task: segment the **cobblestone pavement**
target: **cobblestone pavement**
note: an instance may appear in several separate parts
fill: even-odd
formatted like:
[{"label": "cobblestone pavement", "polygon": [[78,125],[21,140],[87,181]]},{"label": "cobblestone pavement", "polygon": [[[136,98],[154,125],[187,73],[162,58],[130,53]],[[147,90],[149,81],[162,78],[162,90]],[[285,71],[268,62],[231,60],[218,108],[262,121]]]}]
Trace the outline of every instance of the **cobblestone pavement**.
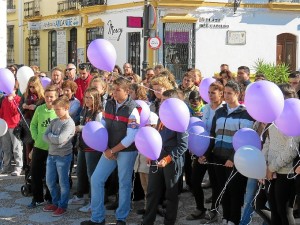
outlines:
[{"label": "cobblestone pavement", "polygon": [[[81,221],[89,219],[90,213],[83,213],[78,211],[79,206],[70,206],[66,215],[59,217],[53,217],[48,212],[43,212],[41,206],[34,209],[27,209],[26,205],[30,204],[31,198],[22,196],[20,191],[21,187],[24,183],[24,176],[17,177],[13,177],[9,175],[0,175],[0,224],[3,225],[13,224],[24,225],[37,225],[41,224],[62,225],[79,225]],[[177,224],[180,225],[199,225],[199,221],[188,221],[184,218],[194,209],[194,201],[191,193],[185,192],[180,195],[180,199]],[[136,214],[135,210],[143,207],[143,201],[136,202],[133,202],[133,209],[127,220],[127,225],[135,225],[140,224],[142,216]],[[107,214],[106,220],[107,224],[114,224],[115,219],[114,216],[114,212],[110,210]],[[251,225],[255,225],[262,224],[260,219],[255,213]],[[163,217],[157,216],[155,225],[159,225],[163,224]],[[210,189],[204,191],[207,198],[210,194]],[[300,219],[298,219],[296,224],[300,224]],[[213,223],[213,225],[220,224],[220,223]],[[70,192],[73,193],[74,189]]]}]

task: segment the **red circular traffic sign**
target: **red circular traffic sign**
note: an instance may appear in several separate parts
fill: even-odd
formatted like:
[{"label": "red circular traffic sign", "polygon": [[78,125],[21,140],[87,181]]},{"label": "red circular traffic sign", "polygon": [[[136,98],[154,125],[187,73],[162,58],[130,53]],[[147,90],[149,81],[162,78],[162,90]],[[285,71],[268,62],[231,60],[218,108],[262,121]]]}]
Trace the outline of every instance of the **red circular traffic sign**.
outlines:
[{"label": "red circular traffic sign", "polygon": [[159,49],[162,43],[161,39],[158,37],[152,37],[154,38],[149,38],[148,41],[149,47],[154,50],[155,50]]}]

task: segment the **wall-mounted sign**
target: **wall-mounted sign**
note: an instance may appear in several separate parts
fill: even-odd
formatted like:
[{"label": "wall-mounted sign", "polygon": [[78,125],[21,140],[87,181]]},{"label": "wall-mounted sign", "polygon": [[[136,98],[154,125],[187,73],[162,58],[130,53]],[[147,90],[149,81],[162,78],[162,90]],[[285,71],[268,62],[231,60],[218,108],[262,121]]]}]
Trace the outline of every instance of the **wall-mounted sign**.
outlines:
[{"label": "wall-mounted sign", "polygon": [[155,37],[153,38],[149,38],[148,41],[149,47],[154,50],[155,50],[159,49],[162,43],[161,39],[159,37]]},{"label": "wall-mounted sign", "polygon": [[218,29],[228,29],[229,27],[230,26],[226,24],[222,24],[222,19],[218,18],[211,17],[209,18],[200,17],[199,20],[199,28],[198,26],[199,30],[201,28]]},{"label": "wall-mounted sign", "polygon": [[60,65],[66,65],[67,61],[66,56],[66,51],[67,47],[66,42],[66,31],[64,30],[61,30],[57,31],[57,64]]},{"label": "wall-mounted sign", "polygon": [[143,26],[143,19],[144,18],[140,17],[127,16],[127,27],[132,28],[142,28]]},{"label": "wall-mounted sign", "polygon": [[81,26],[81,17],[79,16],[76,16],[72,17],[60,18],[48,20],[37,22],[28,22],[28,29],[31,30],[42,30],[53,29],[57,29],[67,27],[74,27]]},{"label": "wall-mounted sign", "polygon": [[123,31],[123,29],[121,28],[116,28],[113,24],[111,20],[110,19],[107,23],[108,29],[107,35],[108,33],[107,39],[110,40],[114,40],[119,41],[122,33]]},{"label": "wall-mounted sign", "polygon": [[230,45],[245,45],[246,43],[246,31],[227,31],[227,44]]}]

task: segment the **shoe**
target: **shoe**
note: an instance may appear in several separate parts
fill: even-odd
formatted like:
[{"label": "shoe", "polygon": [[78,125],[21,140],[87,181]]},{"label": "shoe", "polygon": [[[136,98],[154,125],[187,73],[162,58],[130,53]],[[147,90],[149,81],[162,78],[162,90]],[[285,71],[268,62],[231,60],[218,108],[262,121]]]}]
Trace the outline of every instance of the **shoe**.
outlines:
[{"label": "shoe", "polygon": [[57,208],[53,213],[52,216],[55,217],[59,217],[65,214],[66,214],[67,210],[66,212],[66,209],[61,208]]},{"label": "shoe", "polygon": [[204,218],[200,220],[200,224],[208,224],[213,223],[218,221],[218,216],[217,212],[213,211],[209,211],[211,210],[208,211],[207,210]]},{"label": "shoe", "polygon": [[80,198],[75,195],[76,196],[72,196],[74,197],[68,201],[68,204],[75,205],[83,205],[85,202],[86,201],[82,198]]},{"label": "shoe", "polygon": [[79,224],[82,225],[105,225],[105,220],[104,220],[101,222],[100,223],[94,222],[90,220],[86,221],[84,221]]},{"label": "shoe", "polygon": [[28,206],[27,204],[27,208],[30,209],[37,208],[35,207],[41,206],[45,204],[45,202],[38,202],[32,201]]},{"label": "shoe", "polygon": [[195,220],[202,219],[205,217],[205,213],[206,211],[205,210],[203,211],[196,209],[191,213],[191,214],[186,217],[186,220]]},{"label": "shoe", "polygon": [[88,213],[91,212],[91,205],[89,202],[88,204],[78,209],[80,212]]},{"label": "shoe", "polygon": [[211,196],[205,200],[206,205],[207,204],[212,203],[212,196]]},{"label": "shoe", "polygon": [[44,213],[45,212],[53,212],[57,210],[59,208],[55,205],[51,204],[47,205],[43,208]]},{"label": "shoe", "polygon": [[20,176],[21,175],[21,171],[16,170],[12,172],[11,175],[12,176]]},{"label": "shoe", "polygon": [[207,180],[203,182],[202,183],[201,185],[203,189],[206,189],[211,187],[211,184],[209,180]]},{"label": "shoe", "polygon": [[145,213],[145,209],[139,209],[135,212],[139,215],[144,215]]},{"label": "shoe", "polygon": [[116,225],[126,225],[126,222],[121,220],[117,220],[116,223]]}]

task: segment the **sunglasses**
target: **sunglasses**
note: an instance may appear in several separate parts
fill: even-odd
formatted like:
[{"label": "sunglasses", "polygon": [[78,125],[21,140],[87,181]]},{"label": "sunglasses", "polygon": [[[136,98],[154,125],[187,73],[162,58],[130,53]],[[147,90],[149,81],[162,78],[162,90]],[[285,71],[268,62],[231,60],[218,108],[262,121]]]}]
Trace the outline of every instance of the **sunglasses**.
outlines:
[{"label": "sunglasses", "polygon": [[69,72],[74,69],[76,68],[69,68],[64,71],[69,71]]}]

